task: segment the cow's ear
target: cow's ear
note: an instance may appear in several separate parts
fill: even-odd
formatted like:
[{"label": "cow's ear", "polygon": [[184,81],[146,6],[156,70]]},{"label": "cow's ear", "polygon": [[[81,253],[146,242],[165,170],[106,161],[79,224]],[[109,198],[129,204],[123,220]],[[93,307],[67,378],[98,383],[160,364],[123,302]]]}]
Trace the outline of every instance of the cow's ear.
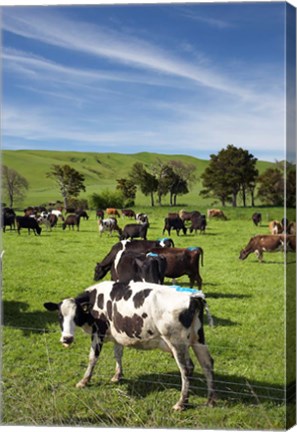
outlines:
[{"label": "cow's ear", "polygon": [[57,303],[47,302],[48,303],[44,303],[44,306],[47,310],[52,311],[58,310],[59,308]]}]

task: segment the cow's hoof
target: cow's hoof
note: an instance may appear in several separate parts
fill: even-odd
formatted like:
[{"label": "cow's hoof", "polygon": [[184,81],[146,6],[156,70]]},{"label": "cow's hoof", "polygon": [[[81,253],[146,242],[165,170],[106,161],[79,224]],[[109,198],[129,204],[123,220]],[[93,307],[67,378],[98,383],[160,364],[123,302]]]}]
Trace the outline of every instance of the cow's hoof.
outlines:
[{"label": "cow's hoof", "polygon": [[76,388],[82,388],[86,387],[86,382],[82,380],[83,381],[81,381],[76,384]]},{"label": "cow's hoof", "polygon": [[178,403],[173,406],[173,410],[178,411],[183,411],[185,409],[185,405],[180,403]]},{"label": "cow's hoof", "polygon": [[111,382],[116,383],[120,382],[121,380],[121,376],[115,375],[111,378]]}]

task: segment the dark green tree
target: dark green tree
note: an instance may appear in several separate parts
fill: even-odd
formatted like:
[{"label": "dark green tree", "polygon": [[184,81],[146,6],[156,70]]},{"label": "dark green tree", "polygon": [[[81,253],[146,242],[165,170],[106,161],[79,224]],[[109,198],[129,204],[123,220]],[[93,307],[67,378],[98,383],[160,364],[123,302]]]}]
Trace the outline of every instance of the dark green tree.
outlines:
[{"label": "dark green tree", "polygon": [[53,179],[57,184],[62,195],[65,208],[69,207],[68,206],[68,201],[70,198],[79,196],[80,192],[86,190],[84,183],[85,179],[83,175],[68,165],[51,165],[51,171],[46,174],[46,176]]},{"label": "dark green tree", "polygon": [[136,195],[137,187],[134,182],[130,179],[120,178],[122,179],[117,179],[117,184],[116,189],[120,191],[121,191],[125,200],[130,203],[129,205],[135,204],[134,203]]},{"label": "dark green tree", "polygon": [[236,207],[239,193],[241,193],[244,207],[246,204],[246,198],[247,192],[251,192],[253,206],[254,198],[253,200],[256,179],[258,175],[258,171],[256,168],[257,159],[246,150],[236,147],[232,145],[228,145],[226,149],[222,149],[217,155],[210,155],[211,160],[201,177],[202,179],[203,188],[200,194],[206,197],[213,197],[219,199],[223,206],[231,200],[232,206]]},{"label": "dark green tree", "polygon": [[158,182],[154,175],[148,172],[145,168],[143,164],[137,161],[132,167],[131,171],[129,173],[129,178],[135,184],[140,187],[141,192],[146,196],[150,196],[151,200],[151,206],[154,206],[154,194],[158,188]]},{"label": "dark green tree", "polygon": [[258,191],[258,196],[261,201],[266,204],[271,205],[279,206],[283,206],[284,202],[284,181],[283,172],[279,168],[275,167],[269,168],[263,173],[259,176],[258,181],[259,186]]}]

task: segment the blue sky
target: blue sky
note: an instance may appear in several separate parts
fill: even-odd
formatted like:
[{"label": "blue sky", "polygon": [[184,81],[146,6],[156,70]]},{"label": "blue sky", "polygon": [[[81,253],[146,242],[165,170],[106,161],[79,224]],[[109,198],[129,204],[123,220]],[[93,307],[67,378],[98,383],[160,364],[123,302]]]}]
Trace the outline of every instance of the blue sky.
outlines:
[{"label": "blue sky", "polygon": [[262,160],[284,159],[285,127],[285,68],[284,57],[285,35],[285,2],[275,3],[220,3],[74,6],[27,6],[2,7],[2,82],[2,149],[37,149],[135,153],[141,151],[192,155],[205,159],[230,143],[245,148]]}]

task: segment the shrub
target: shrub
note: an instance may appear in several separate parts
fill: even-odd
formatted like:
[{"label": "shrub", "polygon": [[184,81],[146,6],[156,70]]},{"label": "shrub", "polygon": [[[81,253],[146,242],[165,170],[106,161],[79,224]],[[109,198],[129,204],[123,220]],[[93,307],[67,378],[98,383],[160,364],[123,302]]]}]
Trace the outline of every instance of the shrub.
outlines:
[{"label": "shrub", "polygon": [[91,195],[90,200],[90,204],[93,209],[97,209],[100,208],[105,209],[109,207],[122,208],[124,207],[124,198],[121,192],[119,191],[115,191],[113,192],[109,190],[106,190],[99,194],[95,193]]}]

